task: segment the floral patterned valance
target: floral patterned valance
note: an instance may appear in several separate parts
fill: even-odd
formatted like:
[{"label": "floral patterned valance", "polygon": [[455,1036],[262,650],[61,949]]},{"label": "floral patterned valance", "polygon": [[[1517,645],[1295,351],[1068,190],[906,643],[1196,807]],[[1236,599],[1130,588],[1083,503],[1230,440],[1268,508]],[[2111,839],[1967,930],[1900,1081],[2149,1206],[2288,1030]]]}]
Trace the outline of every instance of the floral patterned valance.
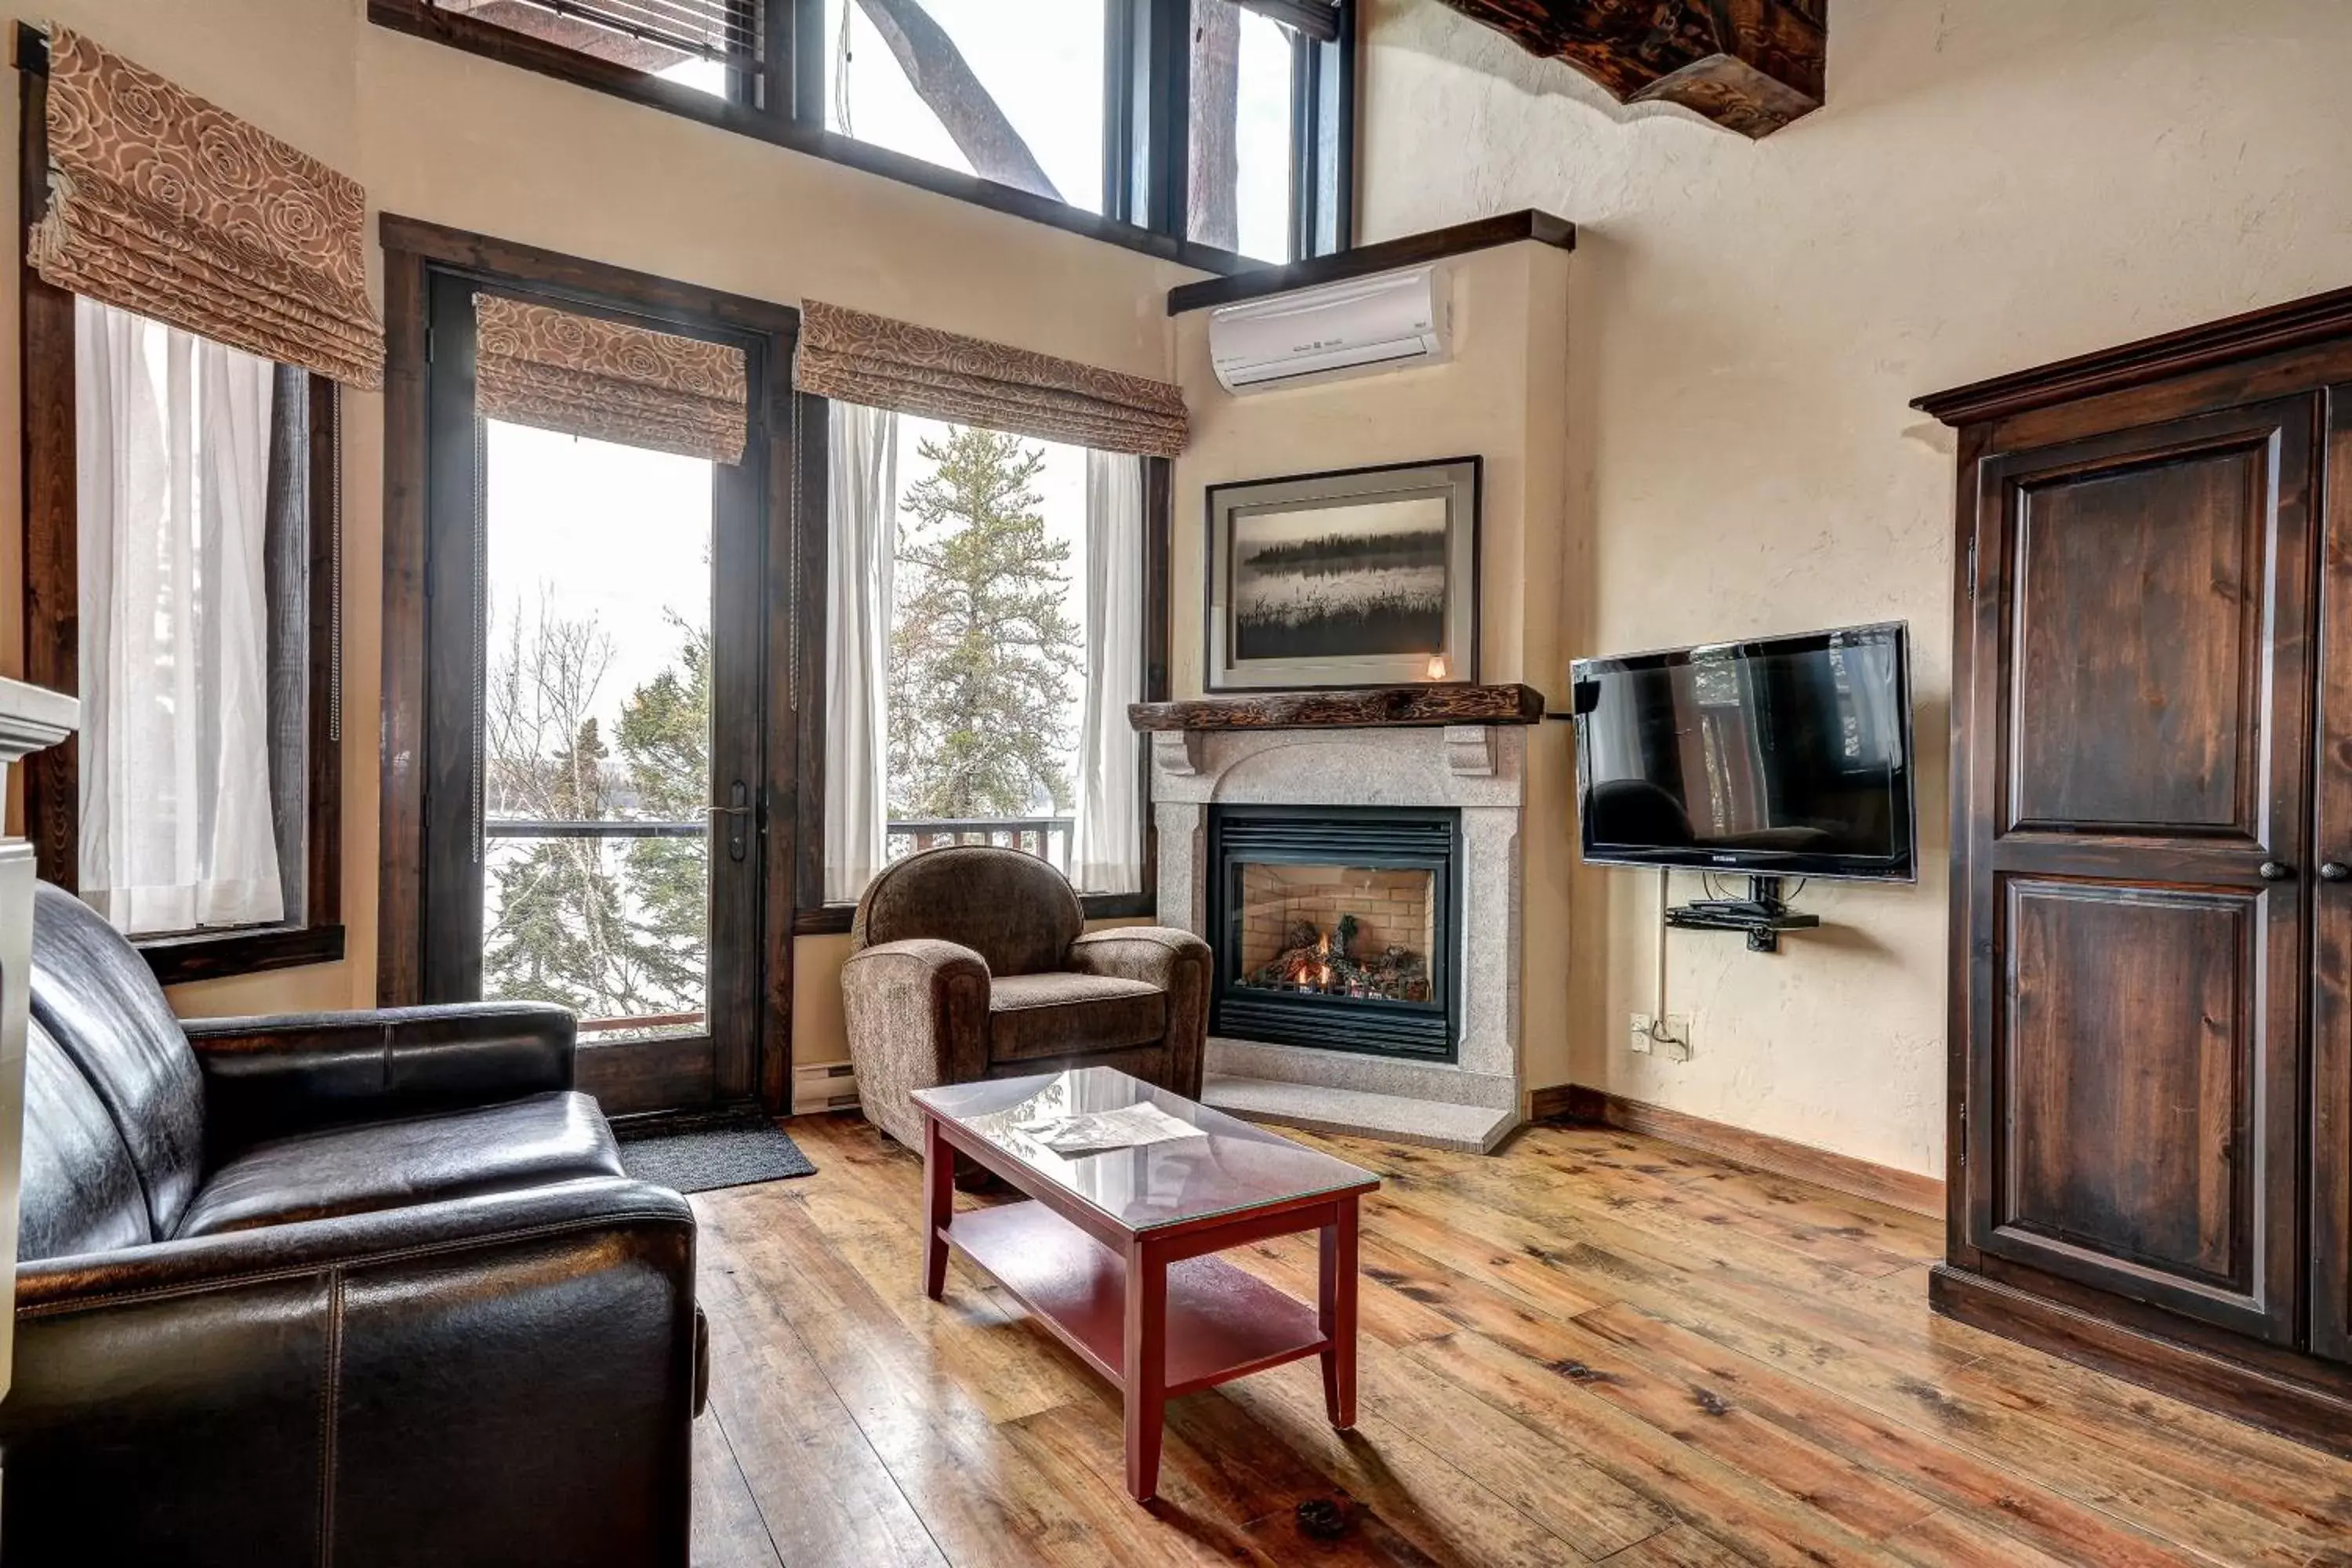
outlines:
[{"label": "floral patterned valance", "polygon": [[481,416],[732,464],[742,460],[747,432],[747,362],[740,349],[488,294],[476,298],[478,326],[476,405]]},{"label": "floral patterned valance", "polygon": [[809,300],[804,303],[794,378],[799,391],[896,412],[941,419],[1120,453],[1173,457],[1186,446],[1190,426],[1180,389],[1170,384]]},{"label": "floral patterned valance", "polygon": [[28,260],[41,278],[57,286],[243,350],[369,390],[381,385],[384,351],[382,323],[366,292],[363,243],[364,195],[361,185],[299,151],[71,30],[54,26],[49,33],[46,120],[48,165],[47,210],[32,231]]}]

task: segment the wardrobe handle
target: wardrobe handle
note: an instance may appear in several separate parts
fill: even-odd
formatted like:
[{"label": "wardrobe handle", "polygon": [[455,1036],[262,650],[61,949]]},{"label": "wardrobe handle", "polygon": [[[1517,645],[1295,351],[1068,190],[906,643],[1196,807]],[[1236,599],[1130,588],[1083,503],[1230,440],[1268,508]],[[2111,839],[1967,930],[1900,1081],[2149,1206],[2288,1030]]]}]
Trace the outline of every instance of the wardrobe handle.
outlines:
[{"label": "wardrobe handle", "polygon": [[2284,882],[2293,879],[2294,871],[2292,868],[2282,862],[2274,860],[2265,860],[2258,866],[2258,876],[2266,882]]},{"label": "wardrobe handle", "polygon": [[2336,860],[2326,860],[2317,868],[2320,879],[2327,882],[2343,882],[2352,879],[2352,868]]}]

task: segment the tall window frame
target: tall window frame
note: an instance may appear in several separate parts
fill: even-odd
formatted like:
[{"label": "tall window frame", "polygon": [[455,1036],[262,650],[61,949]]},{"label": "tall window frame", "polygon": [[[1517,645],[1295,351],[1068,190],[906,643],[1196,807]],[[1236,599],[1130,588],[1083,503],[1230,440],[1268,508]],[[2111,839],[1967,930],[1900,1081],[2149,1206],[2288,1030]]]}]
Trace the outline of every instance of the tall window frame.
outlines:
[{"label": "tall window frame", "polygon": [[[827,900],[824,856],[828,745],[824,694],[830,643],[825,585],[832,569],[822,523],[802,531],[796,668],[799,696],[794,786],[796,864],[792,879],[793,935],[845,934],[853,924],[856,903]],[[1143,510],[1141,700],[1162,702],[1170,697],[1170,578],[1172,535],[1172,462],[1163,457],[1139,457]],[[1139,735],[1135,787],[1143,799],[1143,843],[1139,890],[1129,892],[1079,892],[1080,906],[1088,920],[1147,919],[1158,916],[1158,839],[1149,797],[1150,755]],[[803,395],[798,460],[804,475],[829,474],[828,399]],[[806,497],[820,520],[825,501],[822,489],[812,489]]]},{"label": "tall window frame", "polygon": [[[301,716],[271,737],[271,789],[287,913],[277,922],[142,934],[131,940],[165,985],[341,960],[346,952],[341,910],[341,405],[338,387],[327,377],[279,366],[278,405],[297,409],[291,442],[273,441],[272,491],[296,497],[268,544],[268,664],[272,679]],[[77,696],[80,686],[75,298],[26,268],[21,279],[24,672],[29,683]],[[80,887],[80,743],[70,739],[25,762],[25,823],[40,878],[72,892]],[[26,48],[20,36],[19,255],[46,210],[48,186],[47,51]]]},{"label": "tall window frame", "polygon": [[[1099,214],[828,131],[824,126],[825,0],[731,0],[760,39],[758,69],[731,71],[729,91],[716,95],[425,0],[367,0],[371,23],[558,78],[889,178],[1213,272],[1227,275],[1276,265],[1189,239],[1187,176],[1192,0],[1106,0],[1102,210]],[[1222,0],[1293,26],[1290,261],[1333,254],[1354,246],[1358,0]]]}]

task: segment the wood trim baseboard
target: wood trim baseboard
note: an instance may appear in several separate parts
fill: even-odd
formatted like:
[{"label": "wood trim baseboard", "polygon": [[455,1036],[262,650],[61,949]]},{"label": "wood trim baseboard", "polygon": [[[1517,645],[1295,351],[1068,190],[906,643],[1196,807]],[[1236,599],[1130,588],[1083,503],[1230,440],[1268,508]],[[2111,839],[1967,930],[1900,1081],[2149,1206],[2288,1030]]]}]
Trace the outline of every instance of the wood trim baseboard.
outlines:
[{"label": "wood trim baseboard", "polygon": [[1929,1300],[1936,1312],[1955,1321],[2343,1457],[2352,1458],[2352,1399],[2317,1384],[2266,1371],[2149,1332],[2103,1319],[1945,1263],[1930,1270]]},{"label": "wood trim baseboard", "polygon": [[1943,1218],[1947,1208],[1944,1181],[1622,1097],[1583,1085],[1569,1084],[1537,1089],[1530,1096],[1530,1119],[1600,1126],[1649,1136],[1790,1179],[1799,1180],[1932,1218]]}]

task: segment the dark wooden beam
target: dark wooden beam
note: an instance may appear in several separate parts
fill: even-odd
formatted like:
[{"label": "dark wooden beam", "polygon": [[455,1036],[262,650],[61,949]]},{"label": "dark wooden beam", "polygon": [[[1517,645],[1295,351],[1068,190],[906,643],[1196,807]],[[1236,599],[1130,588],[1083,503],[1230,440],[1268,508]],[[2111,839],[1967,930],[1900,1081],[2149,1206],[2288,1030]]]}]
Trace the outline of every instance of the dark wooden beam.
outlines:
[{"label": "dark wooden beam", "polygon": [[1130,725],[1141,731],[1202,731],[1290,729],[1333,729],[1538,723],[1546,713],[1543,693],[1526,685],[1433,684],[1307,692],[1278,692],[1129,705]]},{"label": "dark wooden beam", "polygon": [[1443,0],[1453,9],[1507,34],[1532,55],[1563,60],[1629,103],[1658,101],[1678,104],[1740,134],[1760,139],[1822,105],[1824,94],[1826,0],[1659,0],[1633,6],[1609,0]]}]

